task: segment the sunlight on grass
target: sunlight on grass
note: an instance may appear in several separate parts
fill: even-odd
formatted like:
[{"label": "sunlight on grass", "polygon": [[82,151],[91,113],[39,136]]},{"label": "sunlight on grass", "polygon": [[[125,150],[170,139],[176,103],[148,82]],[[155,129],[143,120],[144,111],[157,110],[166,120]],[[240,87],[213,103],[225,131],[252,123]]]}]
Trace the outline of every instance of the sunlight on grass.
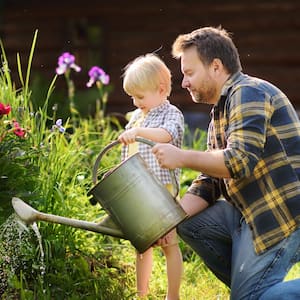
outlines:
[{"label": "sunlight on grass", "polygon": [[[184,272],[180,292],[181,299],[196,300],[202,299],[209,300],[229,300],[229,289],[214,276],[205,266],[198,256],[194,256],[192,261],[184,261]],[[166,262],[165,258],[160,248],[158,247],[153,250],[153,264],[152,275],[150,281],[150,293],[148,296],[147,300],[165,300],[167,285]],[[122,257],[126,258],[126,261],[122,261],[128,266],[127,271],[128,278],[132,278],[132,292],[134,292],[135,286],[135,250],[131,245],[125,242],[126,247],[123,248],[122,253]]]},{"label": "sunlight on grass", "polygon": [[285,276],[285,281],[292,280],[292,279],[296,279],[300,278],[300,262],[298,262],[298,263],[294,265],[288,273],[286,277]]}]

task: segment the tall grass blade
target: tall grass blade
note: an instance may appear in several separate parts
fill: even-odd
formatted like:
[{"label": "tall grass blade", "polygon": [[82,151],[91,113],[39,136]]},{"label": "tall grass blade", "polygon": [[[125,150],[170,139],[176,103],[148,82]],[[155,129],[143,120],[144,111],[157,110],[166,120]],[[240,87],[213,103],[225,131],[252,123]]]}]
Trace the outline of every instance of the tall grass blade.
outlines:
[{"label": "tall grass blade", "polygon": [[21,59],[19,53],[17,53],[17,66],[19,78],[22,85],[23,87],[24,85],[24,81],[23,76],[21,63]]},{"label": "tall grass blade", "polygon": [[38,32],[38,30],[35,30],[34,36],[32,44],[28,61],[26,77],[25,88],[24,92],[25,98],[26,98],[28,91],[29,82],[30,74],[32,63],[34,52],[34,51],[36,44]]},{"label": "tall grass blade", "polygon": [[9,67],[8,62],[5,51],[1,38],[0,40],[1,53],[2,61],[2,71],[5,77],[7,86],[8,88],[8,94],[13,94],[13,87],[11,79]]}]

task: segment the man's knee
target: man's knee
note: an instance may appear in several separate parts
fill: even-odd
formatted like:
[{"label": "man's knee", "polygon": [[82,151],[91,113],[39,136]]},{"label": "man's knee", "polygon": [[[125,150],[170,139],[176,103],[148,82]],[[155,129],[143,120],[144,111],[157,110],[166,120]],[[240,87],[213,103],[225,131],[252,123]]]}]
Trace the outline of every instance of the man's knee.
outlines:
[{"label": "man's knee", "polygon": [[181,223],[177,226],[177,233],[184,241],[185,239],[185,237],[191,236],[190,224],[189,220],[187,220]]}]

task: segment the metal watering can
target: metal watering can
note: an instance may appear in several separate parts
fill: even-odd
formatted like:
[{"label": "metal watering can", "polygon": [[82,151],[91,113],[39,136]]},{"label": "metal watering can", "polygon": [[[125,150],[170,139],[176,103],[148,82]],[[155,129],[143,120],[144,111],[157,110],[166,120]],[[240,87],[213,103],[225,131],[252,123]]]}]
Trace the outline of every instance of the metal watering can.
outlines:
[{"label": "metal watering can", "polygon": [[[87,193],[92,196],[91,203],[95,205],[98,201],[108,214],[100,223],[96,223],[43,213],[36,210],[15,196],[12,200],[12,204],[16,213],[22,220],[28,224],[38,221],[43,221],[62,224],[91,231],[129,240],[134,247],[141,253],[145,252],[149,248],[158,240],[174,228],[188,216],[175,199],[178,193],[174,172],[170,170],[173,185],[176,189],[175,196],[171,194],[152,172],[142,158],[139,153],[132,155],[110,171],[97,184],[97,169],[104,154],[111,148],[119,143],[118,141],[113,141],[102,150],[96,159],[93,170],[93,183],[96,185]],[[136,138],[136,142],[143,142],[153,147],[154,142],[141,138]]]}]

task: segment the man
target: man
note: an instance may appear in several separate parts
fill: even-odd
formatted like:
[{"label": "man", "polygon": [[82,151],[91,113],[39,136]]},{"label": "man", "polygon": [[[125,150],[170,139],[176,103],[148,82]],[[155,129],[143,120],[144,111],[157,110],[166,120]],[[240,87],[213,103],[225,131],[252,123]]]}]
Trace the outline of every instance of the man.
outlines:
[{"label": "man", "polygon": [[179,35],[173,45],[173,56],[181,59],[181,70],[183,74],[182,87],[188,90],[194,102],[213,105],[208,133],[208,150],[204,152],[180,149],[168,144],[157,144],[152,149],[162,168],[190,168],[201,172],[180,202],[190,218],[178,226],[178,233],[202,258],[206,264],[218,278],[231,288],[231,300],[248,299],[272,300],[279,299],[300,299],[300,279],[283,282],[285,276],[292,265],[300,260],[300,123],[296,113],[288,99],[278,88],[267,82],[242,73],[238,52],[228,33],[222,28],[205,27],[187,34]]}]

